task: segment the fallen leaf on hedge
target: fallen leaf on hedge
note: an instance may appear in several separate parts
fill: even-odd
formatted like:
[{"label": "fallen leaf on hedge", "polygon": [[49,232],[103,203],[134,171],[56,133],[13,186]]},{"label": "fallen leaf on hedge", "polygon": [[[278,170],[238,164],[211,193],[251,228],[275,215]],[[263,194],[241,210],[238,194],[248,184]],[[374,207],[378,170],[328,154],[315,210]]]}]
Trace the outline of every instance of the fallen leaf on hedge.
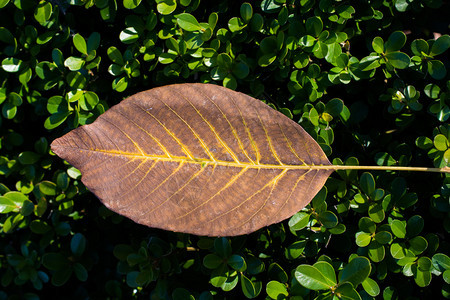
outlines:
[{"label": "fallen leaf on hedge", "polygon": [[332,170],[314,168],[314,166],[331,166],[330,162],[316,142],[295,122],[256,99],[222,87],[206,84],[182,84],[157,88],[131,96],[102,115],[92,124],[80,127],[53,142],[51,146],[54,153],[66,160],[82,172],[84,183],[108,208],[147,226],[201,235],[228,236],[250,233],[260,228],[286,219],[306,206],[321,188]]}]

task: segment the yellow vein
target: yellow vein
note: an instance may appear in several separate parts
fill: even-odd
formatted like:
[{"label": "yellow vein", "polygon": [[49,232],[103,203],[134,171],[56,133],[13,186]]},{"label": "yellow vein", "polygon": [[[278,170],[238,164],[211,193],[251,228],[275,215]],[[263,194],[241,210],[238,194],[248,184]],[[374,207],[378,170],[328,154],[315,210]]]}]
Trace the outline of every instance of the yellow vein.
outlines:
[{"label": "yellow vein", "polygon": [[258,210],[253,214],[245,221],[241,223],[241,224],[237,226],[233,226],[232,228],[238,228],[243,226],[256,216],[266,205],[268,201],[272,195],[274,189],[278,181],[287,171],[288,170],[283,170],[283,172],[282,172],[277,176],[278,178],[273,182],[272,187],[270,191],[268,196],[266,197],[264,202]]},{"label": "yellow vein", "polygon": [[179,188],[169,197],[165,200],[159,204],[151,210],[146,213],[150,213],[158,208],[162,205],[170,200],[171,198],[182,190],[194,179],[201,173],[206,169],[204,168],[202,168],[199,170],[191,176],[187,182],[186,182]]},{"label": "yellow vein", "polygon": [[193,104],[193,103],[186,98],[182,95],[180,93],[180,96],[186,100],[192,107],[196,112],[209,127],[210,129],[214,134],[216,138],[222,145],[226,150],[232,157],[235,162],[239,163],[239,159],[238,158],[235,154],[229,147],[222,139],[213,126],[209,122],[200,112]]},{"label": "yellow vein", "polygon": [[280,130],[282,133],[288,146],[291,151],[297,158],[300,161],[304,164],[306,164],[306,162],[298,156],[298,155],[294,148],[293,150],[292,143],[288,138],[285,133],[280,124],[277,121],[278,127],[279,125]]},{"label": "yellow vein", "polygon": [[69,148],[86,151],[87,152],[97,152],[113,156],[119,156],[132,158],[147,159],[161,161],[195,164],[208,164],[221,166],[228,167],[258,169],[307,169],[305,170],[314,169],[332,170],[339,169],[344,169],[338,166],[329,164],[319,165],[310,164],[302,165],[298,165],[260,164],[238,163],[231,161],[211,160],[195,158],[191,159],[187,157],[174,156],[170,158],[160,155],[154,155],[131,153],[116,151],[98,149],[94,150],[90,149],[81,149],[78,147],[71,147],[67,146],[64,148]]},{"label": "yellow vein", "polygon": [[256,163],[259,165],[261,156],[258,148],[256,143],[252,137],[252,135],[248,126],[242,113],[242,112],[239,107],[235,101],[234,97],[230,96],[230,98],[237,109],[241,117],[242,122],[249,138],[251,144],[255,152],[256,159]]},{"label": "yellow vein", "polygon": [[223,117],[227,122],[231,129],[233,134],[239,145],[239,147],[243,152],[244,154],[251,163],[255,163],[254,162],[249,156],[235,128],[234,128],[224,112],[221,109],[211,98],[209,95],[205,94],[201,91],[198,92],[200,93],[206,98],[219,110]]},{"label": "yellow vein", "polygon": [[185,145],[176,137],[174,133],[173,133],[157,118],[152,114],[137,104],[132,102],[134,105],[143,111],[147,114],[151,116],[160,126],[162,126],[165,131],[179,144],[182,149],[182,150],[190,159],[194,159],[194,157],[193,155]]},{"label": "yellow vein", "polygon": [[207,146],[204,141],[200,137],[197,133],[180,115],[161,99],[157,99],[160,101],[173,113],[186,125],[187,125],[190,130],[201,144],[203,148],[207,154],[211,159],[215,161],[215,159],[211,152],[209,150]]},{"label": "yellow vein", "polygon": [[[140,199],[144,200],[145,199],[153,193],[158,189],[174,175],[181,169],[184,164],[185,163],[180,163],[178,167],[168,176],[149,193],[144,197]],[[154,207],[153,209],[143,212],[145,213],[140,214],[140,216],[142,216],[146,214],[150,213],[156,209]],[[159,207],[159,206],[160,205],[156,206]]]},{"label": "yellow vein", "polygon": [[[278,216],[279,212],[282,211],[282,210],[286,204],[287,204],[295,190],[299,182],[304,180],[305,179],[307,174],[313,170],[310,170],[312,169],[308,170],[303,174],[301,174],[295,183],[290,193],[284,202],[274,215],[274,216]],[[316,176],[312,177],[315,178],[315,177]],[[312,181],[313,180],[309,181],[312,182]],[[316,174],[317,175],[318,171]]]},{"label": "yellow vein", "polygon": [[233,184],[248,168],[243,168],[241,171],[228,181],[227,182],[223,187],[212,196],[193,209],[187,213],[183,215],[176,218],[176,220],[177,220],[191,214],[195,211],[199,209],[201,207],[205,205],[214,198],[218,195],[223,191]]},{"label": "yellow vein", "polygon": [[145,153],[133,139],[124,131],[119,127],[112,122],[106,118],[102,119],[109,123],[115,127],[124,135],[129,139],[139,152],[141,152],[142,155],[145,156]]},{"label": "yellow vein", "polygon": [[[210,223],[228,214],[242,206],[245,203],[256,195],[263,191],[266,187],[271,185],[272,184],[276,184],[276,183],[280,177],[282,177],[287,171],[288,170],[283,170],[282,172],[273,178],[260,189],[247,198],[238,205],[224,213],[223,213],[216,217],[206,222],[206,224]],[[204,222],[202,225],[205,224]]]},{"label": "yellow vein", "polygon": [[[145,173],[140,180],[131,187],[127,187],[125,191],[124,191],[120,194],[116,196],[113,197],[118,198],[123,198],[124,196],[128,194],[141,184],[141,183],[147,176],[157,163],[159,161],[152,161],[152,162],[151,166],[147,169]],[[143,160],[143,163],[147,162],[149,160]],[[127,206],[120,207],[123,208],[125,208],[129,206],[128,204]],[[140,168],[140,165],[139,166]]]},{"label": "yellow vein", "polygon": [[168,157],[172,157],[168,150],[165,147],[161,142],[146,130],[139,125],[130,118],[122,113],[118,111],[117,113],[121,114],[123,116],[133,123],[133,124],[145,133],[153,140],[154,140],[167,156]]},{"label": "yellow vein", "polygon": [[263,129],[267,140],[271,151],[274,157],[279,163],[280,165],[284,165],[283,164],[279,158],[273,146],[272,141],[268,133],[267,129],[266,129],[257,109],[255,108],[256,113]]},{"label": "yellow vein", "polygon": [[313,164],[312,162],[312,158],[310,153],[308,149],[308,145],[305,139],[304,135],[301,134],[301,132],[299,132],[298,126],[294,126],[294,127],[296,130],[298,135],[302,141],[304,145],[304,146],[303,150],[304,148],[307,154],[308,154],[310,163]]}]

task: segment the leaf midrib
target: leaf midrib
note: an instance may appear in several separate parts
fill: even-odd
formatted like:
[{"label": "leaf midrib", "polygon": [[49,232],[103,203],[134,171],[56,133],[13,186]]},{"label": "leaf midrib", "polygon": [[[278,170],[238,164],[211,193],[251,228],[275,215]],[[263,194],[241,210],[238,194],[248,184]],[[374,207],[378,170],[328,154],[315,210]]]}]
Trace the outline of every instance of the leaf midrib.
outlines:
[{"label": "leaf midrib", "polygon": [[154,155],[130,153],[120,151],[116,151],[97,149],[84,149],[77,147],[71,147],[63,146],[66,148],[70,148],[79,150],[84,151],[100,153],[113,156],[119,156],[142,159],[152,159],[152,160],[184,163],[195,164],[215,165],[220,166],[242,168],[265,169],[283,169],[281,170],[290,169],[313,170],[330,170],[334,169],[334,165],[317,165],[313,164],[309,165],[304,164],[302,165],[295,165],[283,164],[279,165],[271,164],[262,164],[246,163],[230,161],[215,160],[211,160],[198,158],[190,159],[189,157],[177,156],[173,156],[169,157],[164,155]]}]

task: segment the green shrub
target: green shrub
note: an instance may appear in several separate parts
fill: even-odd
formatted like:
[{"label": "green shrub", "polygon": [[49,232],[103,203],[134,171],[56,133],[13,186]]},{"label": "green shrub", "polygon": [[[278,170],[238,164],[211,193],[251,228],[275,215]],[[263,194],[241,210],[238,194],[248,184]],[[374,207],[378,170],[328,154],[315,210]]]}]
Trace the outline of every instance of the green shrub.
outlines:
[{"label": "green shrub", "polygon": [[450,175],[374,172],[338,171],[309,205],[290,219],[247,236],[214,239],[145,228],[108,210],[81,184],[79,171],[57,158],[49,149],[49,143],[71,129],[90,123],[111,106],[136,92],[171,83],[186,82],[216,83],[257,97],[301,124],[321,146],[335,164],[407,165],[444,167],[450,165],[450,82],[448,73],[450,36],[446,35],[450,5],[440,0],[377,0],[369,1],[309,0],[218,1],[180,0],[0,0],[0,148],[0,267],[1,299],[48,299],[60,295],[65,298],[236,299],[244,298],[293,299],[380,299],[450,297],[450,260],[448,250]]}]

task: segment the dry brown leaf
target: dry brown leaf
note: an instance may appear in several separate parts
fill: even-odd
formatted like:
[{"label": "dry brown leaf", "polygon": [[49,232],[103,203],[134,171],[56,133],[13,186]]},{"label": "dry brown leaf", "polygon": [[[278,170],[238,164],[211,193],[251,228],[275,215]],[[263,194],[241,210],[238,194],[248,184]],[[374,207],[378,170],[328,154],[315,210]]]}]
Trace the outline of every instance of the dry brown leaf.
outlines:
[{"label": "dry brown leaf", "polygon": [[212,236],[230,236],[246,234],[288,218],[306,206],[321,188],[333,170],[329,168],[320,169],[316,167],[331,165],[318,144],[296,123],[260,101],[248,96],[219,86],[208,84],[178,84],[152,89],[129,97],[100,116],[94,123],[77,128],[52,143],[52,151],[81,171],[83,183],[110,209],[141,224],[173,231]]}]

